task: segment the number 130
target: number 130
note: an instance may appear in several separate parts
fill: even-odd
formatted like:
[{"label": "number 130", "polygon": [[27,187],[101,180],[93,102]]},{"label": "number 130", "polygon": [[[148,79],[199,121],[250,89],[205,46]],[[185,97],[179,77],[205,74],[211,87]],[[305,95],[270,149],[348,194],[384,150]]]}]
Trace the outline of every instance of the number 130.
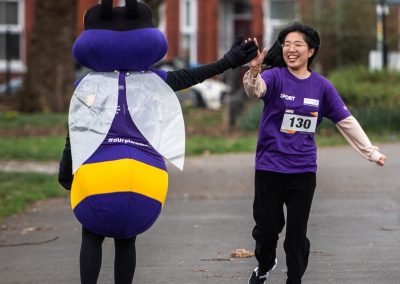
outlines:
[{"label": "number 130", "polygon": [[290,119],[290,127],[294,127],[299,128],[309,129],[311,125],[311,120],[309,119],[305,119],[298,117],[293,117],[291,118]]}]

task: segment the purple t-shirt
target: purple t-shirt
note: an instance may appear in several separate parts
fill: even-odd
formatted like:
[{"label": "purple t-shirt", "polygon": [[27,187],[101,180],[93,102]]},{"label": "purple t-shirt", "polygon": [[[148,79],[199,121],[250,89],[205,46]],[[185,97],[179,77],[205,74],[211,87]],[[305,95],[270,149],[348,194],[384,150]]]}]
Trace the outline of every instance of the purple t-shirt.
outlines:
[{"label": "purple t-shirt", "polygon": [[267,94],[263,97],[264,107],[260,123],[256,155],[256,169],[285,173],[317,172],[317,151],[315,143],[315,129],[325,117],[336,123],[351,115],[349,111],[333,86],[327,79],[314,72],[306,79],[298,79],[289,72],[287,68],[275,68],[265,71],[261,75],[267,86]]}]

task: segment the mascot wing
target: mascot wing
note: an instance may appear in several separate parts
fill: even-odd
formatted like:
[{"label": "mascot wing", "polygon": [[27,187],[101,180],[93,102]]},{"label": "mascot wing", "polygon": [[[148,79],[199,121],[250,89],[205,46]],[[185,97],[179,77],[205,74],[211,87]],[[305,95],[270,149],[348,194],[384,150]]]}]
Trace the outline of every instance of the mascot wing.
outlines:
[{"label": "mascot wing", "polygon": [[157,151],[179,169],[183,171],[185,148],[185,133],[183,116],[180,104],[173,90],[158,76],[151,72],[142,72],[140,73],[131,73],[126,79],[126,85],[127,101],[131,118],[142,134]]},{"label": "mascot wing", "polygon": [[90,73],[83,78],[75,90],[71,100],[69,112],[69,131],[70,137],[73,168],[73,175],[77,170],[96,150],[101,144],[109,131],[117,109],[118,99],[118,73],[107,72],[105,73]]}]

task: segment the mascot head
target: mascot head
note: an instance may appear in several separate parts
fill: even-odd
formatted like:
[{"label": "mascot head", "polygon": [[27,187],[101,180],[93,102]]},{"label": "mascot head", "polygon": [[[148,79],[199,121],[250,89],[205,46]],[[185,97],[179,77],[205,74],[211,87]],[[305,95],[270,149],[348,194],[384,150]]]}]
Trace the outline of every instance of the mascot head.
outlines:
[{"label": "mascot head", "polygon": [[159,29],[155,28],[152,19],[152,13],[150,9],[147,5],[136,0],[126,0],[126,7],[113,7],[113,0],[102,0],[100,4],[94,6],[85,13],[84,20],[84,30],[79,36],[75,42],[73,48],[73,55],[77,62],[83,66],[98,72],[105,72],[117,70],[126,71],[144,71],[164,57],[167,51],[167,43],[165,38]]}]

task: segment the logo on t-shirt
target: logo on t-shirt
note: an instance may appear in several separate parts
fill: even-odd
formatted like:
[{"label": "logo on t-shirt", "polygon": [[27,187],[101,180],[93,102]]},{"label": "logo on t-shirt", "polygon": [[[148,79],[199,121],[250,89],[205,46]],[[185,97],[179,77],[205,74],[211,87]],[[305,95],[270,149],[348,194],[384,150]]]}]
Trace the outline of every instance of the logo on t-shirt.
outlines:
[{"label": "logo on t-shirt", "polygon": [[281,99],[290,100],[288,101],[293,101],[295,100],[295,96],[290,96],[286,94],[282,93],[281,92],[280,97]]},{"label": "logo on t-shirt", "polygon": [[304,105],[313,106],[318,107],[319,105],[319,100],[315,99],[308,98],[304,98]]}]

